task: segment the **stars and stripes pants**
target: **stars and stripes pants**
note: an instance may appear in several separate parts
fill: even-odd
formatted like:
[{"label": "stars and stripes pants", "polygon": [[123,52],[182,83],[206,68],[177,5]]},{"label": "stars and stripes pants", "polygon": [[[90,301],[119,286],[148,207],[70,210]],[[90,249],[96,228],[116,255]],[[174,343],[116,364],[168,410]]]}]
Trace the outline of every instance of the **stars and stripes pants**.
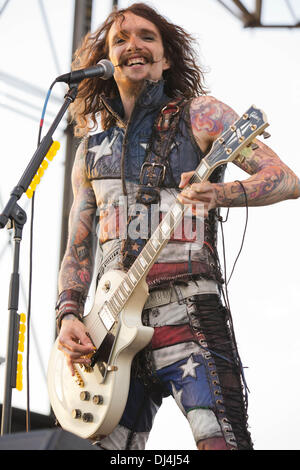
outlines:
[{"label": "stars and stripes pants", "polygon": [[201,448],[214,450],[214,444],[222,442],[222,449],[237,450],[252,449],[252,443],[247,424],[247,400],[242,367],[237,350],[229,312],[223,305],[218,295],[212,294],[202,294],[179,300],[170,304],[144,310],[143,315],[143,323],[154,327],[154,334],[150,345],[137,355],[133,364],[130,389],[127,404],[120,422],[113,432],[98,443],[101,448],[112,450],[144,450],[156,414],[165,396],[172,395],[181,411],[189,422],[196,444]]}]

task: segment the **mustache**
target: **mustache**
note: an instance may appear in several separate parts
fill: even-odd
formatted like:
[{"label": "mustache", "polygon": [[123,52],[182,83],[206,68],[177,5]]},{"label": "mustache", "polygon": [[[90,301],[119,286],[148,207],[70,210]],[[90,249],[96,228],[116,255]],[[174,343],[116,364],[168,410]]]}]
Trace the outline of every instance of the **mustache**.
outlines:
[{"label": "mustache", "polygon": [[[126,64],[127,61],[132,57],[136,57],[137,55],[137,53],[133,54],[132,53],[130,54],[123,54],[125,55],[121,57],[119,63],[113,66],[116,67],[120,67]],[[144,53],[139,54],[139,56],[145,58],[147,62],[151,64],[160,62],[163,59],[154,60],[154,59],[151,53],[147,53],[143,52]]]}]

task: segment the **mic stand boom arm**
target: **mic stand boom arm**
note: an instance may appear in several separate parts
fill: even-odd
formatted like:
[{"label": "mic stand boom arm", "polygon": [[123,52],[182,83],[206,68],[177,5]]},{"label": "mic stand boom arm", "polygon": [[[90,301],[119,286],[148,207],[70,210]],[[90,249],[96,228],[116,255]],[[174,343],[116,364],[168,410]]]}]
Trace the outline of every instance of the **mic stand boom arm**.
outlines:
[{"label": "mic stand boom arm", "polygon": [[27,190],[42,162],[53,142],[52,137],[55,131],[71,103],[76,99],[78,89],[78,85],[76,84],[70,88],[65,96],[65,100],[47,133],[36,150],[17,185],[12,191],[9,199],[3,211],[0,216],[0,228],[4,228],[9,221],[10,227],[14,229],[14,236],[13,271],[11,275],[9,292],[8,307],[9,315],[8,332],[7,351],[5,365],[5,379],[4,394],[2,410],[1,435],[6,434],[11,432],[11,406],[12,388],[16,388],[17,357],[19,325],[20,320],[18,312],[19,290],[19,271],[20,245],[22,238],[22,231],[27,219],[26,212],[16,203]]}]

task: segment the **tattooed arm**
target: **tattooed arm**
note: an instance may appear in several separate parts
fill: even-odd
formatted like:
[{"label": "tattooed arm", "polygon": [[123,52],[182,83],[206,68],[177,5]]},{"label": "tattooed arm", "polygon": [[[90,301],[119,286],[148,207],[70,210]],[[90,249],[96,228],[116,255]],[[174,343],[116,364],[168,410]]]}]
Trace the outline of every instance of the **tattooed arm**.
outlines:
[{"label": "tattooed arm", "polygon": [[[259,148],[254,151],[250,149],[233,162],[251,176],[242,181],[247,195],[248,206],[257,206],[268,205],[288,199],[300,197],[300,183],[298,177],[279,158],[270,148],[260,141],[255,140]],[[190,110],[192,130],[200,149],[205,153],[209,150],[212,144],[239,116],[232,109],[210,96],[206,96],[194,99]],[[203,182],[193,184],[190,189],[184,190],[180,199],[184,202],[195,200],[204,202],[204,215],[207,216],[209,210],[216,207],[236,207],[245,205],[245,196],[241,186],[238,182],[218,183]],[[180,187],[184,187],[190,179],[192,172],[182,174]]]},{"label": "tattooed arm", "polygon": [[72,289],[82,292],[85,296],[89,291],[94,262],[92,236],[92,232],[96,211],[96,202],[94,193],[90,183],[86,177],[84,161],[85,159],[84,145],[82,142],[78,149],[76,156],[72,173],[72,184],[74,196],[73,204],[70,212],[68,241],[59,276],[59,291],[61,292],[67,289]]},{"label": "tattooed arm", "polygon": [[77,151],[72,173],[72,183],[74,199],[69,218],[69,233],[67,246],[59,274],[59,290],[58,315],[59,341],[58,348],[65,353],[70,370],[74,376],[74,362],[89,364],[89,359],[83,356],[93,351],[93,345],[87,335],[85,327],[80,320],[83,313],[84,301],[88,292],[91,280],[94,262],[92,236],[93,225],[96,212],[96,205],[95,196],[90,183],[86,177],[85,166],[85,146],[82,142]]}]

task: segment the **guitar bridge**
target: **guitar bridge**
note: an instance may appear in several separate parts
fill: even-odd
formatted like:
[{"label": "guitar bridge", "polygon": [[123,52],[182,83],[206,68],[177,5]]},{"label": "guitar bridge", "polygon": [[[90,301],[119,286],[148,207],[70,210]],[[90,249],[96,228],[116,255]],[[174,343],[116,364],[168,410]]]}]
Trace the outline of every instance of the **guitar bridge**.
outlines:
[{"label": "guitar bridge", "polygon": [[84,387],[84,381],[81,375],[77,369],[75,368],[74,367],[75,375],[75,381],[78,386],[82,388]]}]

